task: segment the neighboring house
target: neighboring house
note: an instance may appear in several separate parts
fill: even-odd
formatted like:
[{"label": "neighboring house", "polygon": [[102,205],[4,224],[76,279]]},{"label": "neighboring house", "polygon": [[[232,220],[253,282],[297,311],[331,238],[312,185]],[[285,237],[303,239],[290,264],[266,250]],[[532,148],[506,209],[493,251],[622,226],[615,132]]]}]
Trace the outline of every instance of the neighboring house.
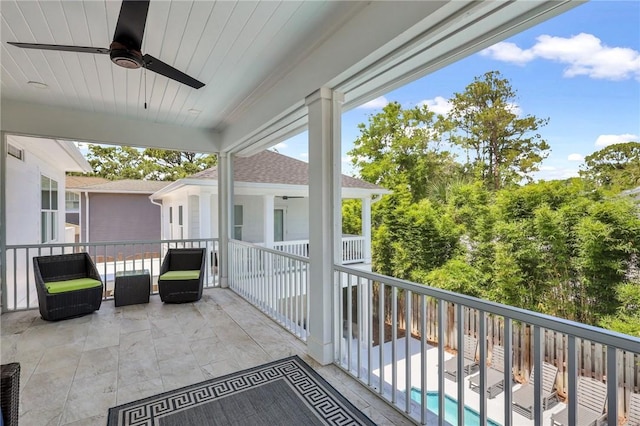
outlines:
[{"label": "neighboring house", "polygon": [[[73,232],[65,232],[65,175],[66,171],[87,172],[91,171],[90,165],[72,142],[52,139],[35,138],[9,135],[7,141],[5,179],[5,193],[6,225],[0,232],[6,232],[6,262],[1,265],[8,280],[14,283],[31,283],[30,294],[32,300],[36,300],[32,265],[33,257],[40,254],[61,253],[60,247],[51,248],[44,246],[37,249],[16,248],[16,246],[28,246],[35,247],[39,244],[58,244],[73,241]],[[9,286],[2,289],[7,292],[3,296],[4,301],[11,300],[14,306],[29,306],[29,292],[26,286]]]},{"label": "neighboring house", "polygon": [[168,184],[167,182],[134,180],[118,180],[112,181],[100,178],[94,178],[67,176],[67,193],[66,198],[71,206],[77,206],[77,214],[74,210],[66,217],[69,222],[79,225],[78,242],[100,242],[158,240],[161,238],[161,208],[150,201],[149,196]]},{"label": "neighboring house", "polygon": [[75,188],[80,188],[101,183],[109,182],[108,179],[100,177],[78,176],[66,176],[66,184],[67,190],[65,194],[66,226],[74,229],[74,242],[80,242],[80,193],[72,189]]},{"label": "neighboring house", "polygon": [[[309,171],[308,163],[271,151],[264,151],[249,157],[235,157],[233,165],[234,175],[234,226],[231,238],[261,244],[294,253],[308,255],[309,222],[308,181]],[[150,198],[163,204],[162,235],[164,239],[199,238],[218,237],[218,204],[217,166],[170,184],[153,194]],[[352,240],[359,245],[357,249],[359,253],[358,260],[368,262],[371,256],[370,206],[372,201],[389,192],[383,188],[358,179],[342,175],[342,198],[362,199],[363,210],[362,219],[363,229],[360,237],[343,238],[344,244]]]},{"label": "neighboring house", "polygon": [[17,245],[65,242],[65,173],[69,171],[82,172],[91,172],[91,166],[72,142],[10,135],[7,142],[6,177],[6,245]]}]

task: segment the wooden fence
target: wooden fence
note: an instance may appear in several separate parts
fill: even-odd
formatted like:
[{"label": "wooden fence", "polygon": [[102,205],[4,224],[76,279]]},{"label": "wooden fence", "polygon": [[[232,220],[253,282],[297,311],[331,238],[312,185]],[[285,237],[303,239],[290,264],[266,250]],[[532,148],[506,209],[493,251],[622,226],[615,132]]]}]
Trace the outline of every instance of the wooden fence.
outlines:
[{"label": "wooden fence", "polygon": [[[640,353],[617,352],[617,371],[619,413],[627,413],[630,392],[640,392]],[[533,340],[532,329],[530,325],[513,321],[512,326],[513,372],[515,379],[521,382],[527,381],[531,371],[533,360]],[[557,386],[559,396],[566,399],[568,382],[567,361],[567,335],[550,330],[545,330],[543,360],[558,367]],[[606,347],[601,344],[576,338],[577,362],[578,374],[606,382]],[[447,304],[445,311],[444,338],[445,348],[451,351],[457,351],[457,315],[454,303],[443,302]],[[487,347],[490,361],[493,345],[504,345],[504,318],[494,315],[486,315]],[[437,313],[438,300],[426,296],[427,305],[426,312],[426,339],[433,345],[439,345]],[[421,338],[421,295],[412,294],[410,333],[417,338]],[[477,310],[463,307],[464,332],[475,337],[479,336],[479,316]],[[405,291],[398,291],[396,311],[399,334],[403,336],[406,330]],[[389,330],[392,323],[392,306],[391,287],[385,286],[384,317]],[[379,317],[379,284],[374,282],[373,293],[373,309],[374,325]],[[390,341],[391,337],[388,329],[384,341]]]}]

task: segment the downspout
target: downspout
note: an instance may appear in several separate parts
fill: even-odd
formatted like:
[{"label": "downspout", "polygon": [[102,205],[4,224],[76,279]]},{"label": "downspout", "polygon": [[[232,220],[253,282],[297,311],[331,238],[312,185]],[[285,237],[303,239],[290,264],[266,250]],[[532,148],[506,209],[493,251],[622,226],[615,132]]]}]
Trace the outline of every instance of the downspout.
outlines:
[{"label": "downspout", "polygon": [[163,205],[161,202],[157,202],[149,196],[150,202],[154,205],[156,205],[160,207],[161,219],[161,231],[160,240],[164,239],[164,214]]},{"label": "downspout", "polygon": [[89,229],[89,217],[90,219],[89,210],[89,200],[88,191],[84,191],[85,201],[86,212],[85,225],[85,243],[89,243],[89,234],[90,236]]}]

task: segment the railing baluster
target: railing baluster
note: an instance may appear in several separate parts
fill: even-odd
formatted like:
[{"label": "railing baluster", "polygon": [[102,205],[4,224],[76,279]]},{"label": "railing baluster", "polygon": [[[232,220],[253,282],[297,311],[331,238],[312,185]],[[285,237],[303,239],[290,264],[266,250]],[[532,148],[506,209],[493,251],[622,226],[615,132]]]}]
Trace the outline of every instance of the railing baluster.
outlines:
[{"label": "railing baluster", "polygon": [[[438,402],[439,424],[441,426],[445,426],[445,402],[444,367],[444,345],[445,347],[444,335],[445,302],[441,299],[438,299],[437,323],[438,345],[438,391]],[[461,375],[461,372],[457,373]]]},{"label": "railing baluster", "polygon": [[504,317],[504,351],[505,355],[504,360],[504,371],[505,375],[504,380],[505,380],[504,385],[505,386],[504,393],[505,397],[504,404],[504,426],[511,426],[513,422],[512,397],[513,371],[513,359],[512,336],[512,320],[508,317]]},{"label": "railing baluster", "polygon": [[[348,370],[351,371],[353,367],[352,358],[353,323],[353,312],[352,287],[351,280],[349,275],[346,276],[347,280],[346,286],[347,294],[347,319],[346,317],[347,325],[347,337],[346,341],[347,347],[347,360]],[[340,282],[339,291],[341,295],[344,290],[342,283],[343,274],[341,272],[340,277]],[[344,322],[343,324],[343,331],[344,329]],[[345,306],[341,304],[340,306]]]},{"label": "railing baluster", "polygon": [[391,328],[392,336],[392,363],[391,367],[392,373],[392,402],[396,405],[397,399],[397,374],[398,376],[397,367],[398,360],[397,357],[397,326],[398,328],[397,319],[397,287],[393,286],[391,288],[391,311],[392,319],[391,317],[392,330]]},{"label": "railing baluster", "polygon": [[464,373],[465,351],[464,344],[464,337],[465,333],[464,328],[464,306],[459,303],[456,305],[457,321],[457,325],[456,329],[457,333],[457,365],[458,379],[456,383],[457,385],[457,400],[458,402],[457,407],[459,423],[464,424]]},{"label": "railing baluster", "polygon": [[608,425],[618,425],[618,402],[617,398],[618,394],[617,363],[616,356],[617,351],[615,347],[611,346],[607,346],[607,351],[606,355],[607,359],[606,375],[607,385],[607,407]]},{"label": "railing baluster", "polygon": [[411,376],[411,321],[412,295],[411,291],[407,290],[405,292],[405,385],[405,409],[406,413],[411,413],[411,389],[412,385]]},{"label": "railing baluster", "polygon": [[542,424],[543,410],[543,405],[542,400],[543,396],[542,392],[543,386],[543,368],[542,364],[543,358],[543,335],[544,331],[541,327],[533,326],[532,327],[534,342],[533,354],[534,356],[533,372],[534,388],[534,424]]},{"label": "railing baluster", "polygon": [[[362,308],[363,310],[362,296],[363,298],[362,289],[362,278],[358,276],[357,279],[357,311],[358,315],[357,322],[357,366],[358,372],[357,377],[360,378],[362,377],[362,362],[361,341],[363,334],[363,315]],[[350,276],[350,282],[353,277],[355,276]]]},{"label": "railing baluster", "polygon": [[[480,415],[480,424],[484,425],[487,424],[487,348],[486,319],[484,310],[478,310],[479,332],[478,340],[480,351],[479,364],[480,362],[480,407],[479,411]],[[458,380],[462,381],[462,377]]]},{"label": "railing baluster", "polygon": [[569,396],[567,403],[568,409],[568,424],[573,425],[577,424],[576,420],[577,400],[576,396],[577,394],[577,357],[575,336],[571,335],[568,335],[568,356],[567,363],[568,385],[567,393]]},{"label": "railing baluster", "polygon": [[421,314],[420,318],[421,320],[420,324],[421,336],[420,340],[421,350],[420,356],[421,366],[421,374],[420,409],[421,415],[420,414],[421,424],[426,425],[427,420],[426,416],[427,406],[426,400],[427,382],[427,342],[426,338],[427,334],[427,296],[421,294]]},{"label": "railing baluster", "polygon": [[384,395],[384,356],[385,334],[385,286],[383,282],[378,281],[379,307],[378,322],[379,346],[379,391],[380,395]]},{"label": "railing baluster", "polygon": [[367,278],[367,311],[368,315],[367,326],[367,356],[368,354],[367,367],[368,373],[367,384],[372,387],[372,373],[373,367],[372,363],[373,355],[373,327],[374,323],[373,308],[373,282]]}]

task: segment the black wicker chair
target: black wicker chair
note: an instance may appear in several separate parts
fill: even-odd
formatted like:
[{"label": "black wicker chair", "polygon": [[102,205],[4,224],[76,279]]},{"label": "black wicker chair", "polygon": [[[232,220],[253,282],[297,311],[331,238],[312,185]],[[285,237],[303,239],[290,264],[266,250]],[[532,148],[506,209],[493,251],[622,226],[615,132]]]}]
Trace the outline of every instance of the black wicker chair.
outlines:
[{"label": "black wicker chair", "polygon": [[20,378],[20,363],[9,363],[0,366],[0,406],[4,422],[4,426],[17,426],[19,419],[19,400]]},{"label": "black wicker chair", "polygon": [[194,302],[200,300],[202,295],[206,261],[205,248],[189,248],[187,249],[169,249],[163,260],[158,281],[158,288],[161,300],[167,303],[181,303]]},{"label": "black wicker chair", "polygon": [[[100,308],[103,295],[103,282],[94,263],[87,253],[68,254],[33,257],[34,273],[40,313],[44,320],[53,321],[85,315],[91,313]],[[49,292],[46,283],[68,281],[82,278],[89,278],[99,281],[101,285],[96,285],[92,287],[60,292]]]}]

